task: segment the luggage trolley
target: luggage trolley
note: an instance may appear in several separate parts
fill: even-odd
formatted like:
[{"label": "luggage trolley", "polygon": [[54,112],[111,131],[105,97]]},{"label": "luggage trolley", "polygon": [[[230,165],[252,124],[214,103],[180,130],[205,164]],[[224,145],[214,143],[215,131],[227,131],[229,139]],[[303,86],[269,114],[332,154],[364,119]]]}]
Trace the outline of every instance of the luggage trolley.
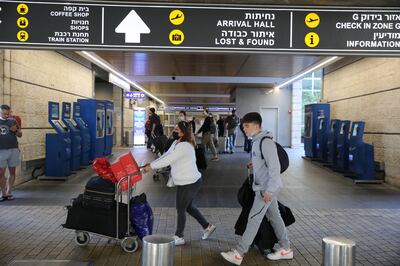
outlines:
[{"label": "luggage trolley", "polygon": [[[131,183],[131,177],[137,174],[141,171],[122,177],[115,185],[116,204],[115,231],[115,235],[107,234],[103,234],[100,232],[94,232],[89,229],[89,230],[83,226],[74,226],[68,225],[68,217],[66,224],[61,225],[65,228],[75,230],[76,235],[75,237],[75,241],[78,246],[85,246],[89,244],[90,240],[90,234],[98,235],[100,236],[109,238],[109,242],[113,240],[119,241],[122,248],[125,252],[132,253],[138,249],[139,245],[138,238],[133,229],[130,222],[130,201],[136,189],[136,181],[130,189]],[[126,206],[127,210],[127,218],[126,223],[127,227],[125,232],[122,236],[120,230],[121,225],[124,221],[120,221],[120,209],[124,204],[122,200],[122,189],[120,189],[121,185],[123,184],[125,179],[127,179],[127,184],[129,189],[127,189],[127,202]],[[65,206],[68,211],[74,207],[72,206]],[[69,211],[68,216],[70,215]]]}]

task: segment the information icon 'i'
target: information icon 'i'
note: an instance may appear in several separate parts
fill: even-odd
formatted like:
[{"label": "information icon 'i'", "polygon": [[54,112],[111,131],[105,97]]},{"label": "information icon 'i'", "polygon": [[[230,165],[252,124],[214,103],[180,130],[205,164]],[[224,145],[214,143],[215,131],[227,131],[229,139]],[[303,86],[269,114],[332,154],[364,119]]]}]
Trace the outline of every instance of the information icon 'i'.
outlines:
[{"label": "information icon 'i'", "polygon": [[312,48],[316,47],[319,43],[320,40],[318,34],[314,32],[311,32],[307,34],[304,39],[305,44],[309,47]]}]

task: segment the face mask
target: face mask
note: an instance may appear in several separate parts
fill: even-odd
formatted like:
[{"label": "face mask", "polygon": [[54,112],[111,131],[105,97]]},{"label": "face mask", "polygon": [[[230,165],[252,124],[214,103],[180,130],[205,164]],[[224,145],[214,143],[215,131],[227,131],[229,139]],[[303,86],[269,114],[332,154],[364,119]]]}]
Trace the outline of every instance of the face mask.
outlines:
[{"label": "face mask", "polygon": [[252,138],[257,134],[255,132],[251,132],[250,134],[249,132],[248,138]]},{"label": "face mask", "polygon": [[173,139],[177,140],[181,137],[179,137],[179,133],[175,131],[173,131],[172,135]]},{"label": "face mask", "polygon": [[186,118],[182,115],[181,115],[178,117],[179,121],[184,121],[185,119]]}]

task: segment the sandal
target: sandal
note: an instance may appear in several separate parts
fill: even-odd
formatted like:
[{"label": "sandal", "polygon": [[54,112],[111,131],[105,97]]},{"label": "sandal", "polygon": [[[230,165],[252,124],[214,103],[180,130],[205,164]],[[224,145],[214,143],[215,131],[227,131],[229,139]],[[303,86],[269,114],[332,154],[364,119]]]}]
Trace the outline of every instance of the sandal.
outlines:
[{"label": "sandal", "polygon": [[14,199],[13,195],[7,195],[6,198],[8,200],[14,200],[15,198]]}]

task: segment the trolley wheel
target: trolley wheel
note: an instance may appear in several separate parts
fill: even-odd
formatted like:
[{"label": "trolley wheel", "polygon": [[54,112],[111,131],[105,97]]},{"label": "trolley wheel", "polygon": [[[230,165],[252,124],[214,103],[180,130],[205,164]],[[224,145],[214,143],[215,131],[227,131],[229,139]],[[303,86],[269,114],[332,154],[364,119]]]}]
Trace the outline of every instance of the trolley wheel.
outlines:
[{"label": "trolley wheel", "polygon": [[78,246],[86,246],[90,241],[90,236],[88,232],[82,231],[76,231],[76,234],[75,241]]},{"label": "trolley wheel", "polygon": [[122,240],[121,245],[121,246],[125,252],[132,253],[136,251],[138,249],[139,245],[139,244],[136,237],[126,237]]}]

